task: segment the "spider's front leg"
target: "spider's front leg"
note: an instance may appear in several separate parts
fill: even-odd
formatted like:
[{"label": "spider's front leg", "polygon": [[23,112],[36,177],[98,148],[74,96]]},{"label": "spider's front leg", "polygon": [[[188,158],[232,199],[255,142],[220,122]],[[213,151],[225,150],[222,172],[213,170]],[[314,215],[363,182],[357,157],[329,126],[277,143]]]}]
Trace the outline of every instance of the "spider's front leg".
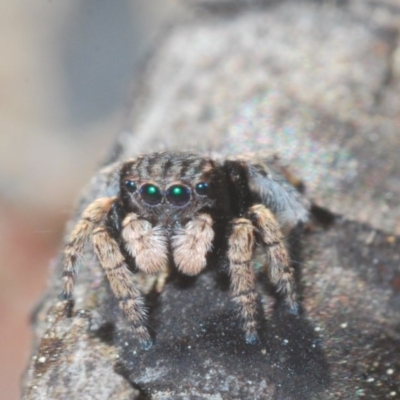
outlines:
[{"label": "spider's front leg", "polygon": [[83,211],[82,216],[73,230],[64,251],[63,290],[61,297],[66,300],[68,300],[72,298],[73,287],[76,274],[76,266],[80,258],[82,257],[85,244],[95,228],[102,222],[116,200],[113,196],[112,198],[100,198],[94,201]]},{"label": "spider's front leg", "polygon": [[229,241],[228,257],[230,262],[229,273],[230,271],[231,288],[233,300],[239,307],[240,314],[244,321],[244,327],[246,342],[252,344],[258,341],[256,317],[257,309],[257,295],[255,286],[256,282],[254,269],[252,263],[252,259],[254,244],[254,228],[250,220],[243,218],[236,218],[232,224],[232,232]]},{"label": "spider's front leg", "polygon": [[273,213],[263,205],[260,204],[252,206],[249,210],[249,217],[253,222],[255,226],[260,233],[263,241],[267,247],[267,254],[271,280],[273,284],[282,295],[285,302],[292,314],[298,314],[298,306],[293,267],[291,267],[288,253],[283,241],[283,236],[278,222]]},{"label": "spider's front leg", "polygon": [[93,233],[92,239],[95,252],[106,275],[110,284],[113,293],[117,299],[120,308],[123,312],[125,317],[132,326],[136,335],[140,341],[143,348],[148,350],[152,345],[152,341],[148,330],[145,324],[147,315],[144,306],[144,301],[141,292],[136,286],[133,280],[133,275],[125,261],[124,257],[121,252],[119,245],[110,235],[105,225],[97,228]]}]

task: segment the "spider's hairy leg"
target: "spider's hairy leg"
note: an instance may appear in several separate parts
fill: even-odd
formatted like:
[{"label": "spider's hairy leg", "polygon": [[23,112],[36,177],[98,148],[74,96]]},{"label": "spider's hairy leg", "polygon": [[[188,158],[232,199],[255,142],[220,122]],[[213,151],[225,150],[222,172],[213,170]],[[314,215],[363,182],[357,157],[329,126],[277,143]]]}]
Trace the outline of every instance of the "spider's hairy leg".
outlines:
[{"label": "spider's hairy leg", "polygon": [[124,219],[122,223],[122,237],[124,240],[124,244],[131,256],[135,258],[136,266],[143,272],[150,274],[166,271],[168,267],[168,249],[166,233],[162,227],[158,225],[153,227],[149,221],[142,219],[135,213],[129,213]]},{"label": "spider's hairy leg", "polygon": [[260,197],[261,203],[273,212],[279,222],[281,227],[286,231],[290,230],[299,223],[303,223],[308,221],[310,204],[307,199],[300,194],[295,188],[302,189],[302,183],[291,174],[287,168],[282,167],[278,168],[278,173],[269,168],[265,163],[261,162],[257,164],[251,163],[246,163],[247,172],[249,180],[249,184],[254,192]]},{"label": "spider's hairy leg", "polygon": [[274,215],[270,210],[263,205],[258,204],[253,206],[249,210],[249,214],[254,224],[260,233],[263,240],[267,247],[267,254],[270,273],[272,283],[282,295],[285,302],[291,313],[298,314],[298,307],[293,267],[291,267],[288,253],[283,241],[283,236],[279,224]]},{"label": "spider's hairy leg", "polygon": [[212,227],[212,219],[210,215],[203,213],[191,219],[184,227],[177,230],[171,240],[174,260],[177,267],[180,271],[188,275],[198,275],[206,266],[206,255],[211,249],[215,233]]},{"label": "spider's hairy leg", "polygon": [[127,320],[132,326],[136,335],[140,341],[143,348],[146,349],[151,348],[152,342],[148,329],[145,325],[146,315],[143,298],[139,290],[135,285],[133,279],[133,274],[129,269],[121,252],[118,244],[109,234],[105,226],[100,226],[94,230],[92,237],[93,244],[95,252],[107,277],[113,292],[118,301],[119,306]]},{"label": "spider's hairy leg", "polygon": [[257,309],[257,295],[255,286],[256,282],[254,269],[252,263],[252,259],[254,244],[254,228],[250,220],[243,218],[238,218],[233,221],[232,233],[229,239],[229,245],[228,256],[230,263],[229,269],[231,282],[231,289],[233,297],[233,301],[239,306],[240,314],[244,321],[244,327],[246,342],[252,344],[258,341],[256,317]]},{"label": "spider's hairy leg", "polygon": [[87,206],[87,208],[82,212],[82,217],[78,222],[70,235],[69,240],[65,248],[64,253],[63,287],[62,298],[66,300],[71,299],[76,273],[76,266],[78,259],[82,256],[85,244],[89,237],[93,231],[105,217],[112,206],[116,199],[114,196],[110,198],[101,198],[97,199]]}]

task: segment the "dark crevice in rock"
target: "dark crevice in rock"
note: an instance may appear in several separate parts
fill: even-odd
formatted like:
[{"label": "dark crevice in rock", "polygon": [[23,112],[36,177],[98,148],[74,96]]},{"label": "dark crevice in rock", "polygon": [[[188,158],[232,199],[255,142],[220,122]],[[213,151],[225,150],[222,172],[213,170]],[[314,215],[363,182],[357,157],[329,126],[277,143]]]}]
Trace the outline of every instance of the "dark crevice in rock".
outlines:
[{"label": "dark crevice in rock", "polygon": [[94,336],[98,338],[103,342],[108,344],[112,344],[114,339],[115,330],[115,326],[112,322],[107,322],[103,324],[95,331]]},{"label": "dark crevice in rock", "polygon": [[311,215],[314,220],[326,230],[332,227],[335,222],[336,217],[335,214],[325,208],[319,206],[315,204],[313,204],[310,211],[311,211]]}]

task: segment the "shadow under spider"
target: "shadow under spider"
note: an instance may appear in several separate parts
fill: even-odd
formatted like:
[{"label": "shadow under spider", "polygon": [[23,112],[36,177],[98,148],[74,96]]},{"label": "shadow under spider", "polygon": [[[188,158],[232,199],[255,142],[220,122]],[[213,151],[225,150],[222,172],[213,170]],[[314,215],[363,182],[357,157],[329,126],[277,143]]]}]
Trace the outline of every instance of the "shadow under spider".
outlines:
[{"label": "shadow under spider", "polygon": [[[235,376],[239,384],[247,385],[248,380],[258,384],[267,378],[276,388],[276,398],[299,400],[309,400],[315,397],[330,384],[330,371],[320,340],[310,322],[303,315],[295,316],[289,314],[278,304],[271,316],[265,319],[259,302],[259,343],[255,345],[246,345],[240,321],[228,294],[229,277],[217,269],[208,269],[197,277],[185,277],[178,273],[172,274],[161,295],[152,293],[145,299],[150,307],[149,323],[156,342],[150,350],[143,352],[129,330],[116,334],[116,342],[121,348],[119,367],[125,377],[136,387],[140,387],[143,393],[150,393],[154,390],[175,390],[177,382],[194,382],[206,376],[213,365],[218,367],[225,376]],[[301,266],[303,262],[303,229],[293,230],[287,241],[296,274],[296,281],[300,298],[303,291],[301,284]],[[149,381],[145,374],[146,370],[164,371],[162,377]],[[217,393],[218,381],[214,386]]]},{"label": "shadow under spider", "polygon": [[[268,319],[262,318],[261,304],[259,302],[259,344],[249,345],[245,343],[242,327],[235,308],[226,292],[219,288],[215,278],[222,279],[215,272],[207,271],[192,282],[189,290],[182,290],[179,285],[171,284],[167,285],[162,300],[153,311],[151,320],[157,334],[154,346],[149,351],[142,351],[129,334],[124,334],[124,341],[129,341],[129,346],[123,348],[120,361],[124,374],[135,385],[149,392],[156,390],[175,390],[177,382],[197,382],[207,375],[213,366],[224,376],[234,376],[239,385],[248,385],[248,381],[254,382],[256,386],[266,379],[276,387],[276,398],[299,400],[310,400],[329,385],[330,379],[329,367],[320,340],[310,322],[303,316],[294,316],[284,312],[282,307],[276,307],[273,313]],[[163,371],[163,376],[150,382],[144,373],[146,369]],[[218,382],[214,390],[218,392]],[[136,349],[133,355],[132,348]]]},{"label": "shadow under spider", "polygon": [[[246,345],[241,327],[232,306],[220,313],[214,313],[201,321],[201,329],[194,330],[190,335],[171,335],[163,333],[159,335],[153,348],[148,351],[138,351],[134,357],[131,351],[123,353],[120,361],[126,375],[133,384],[143,387],[144,382],[146,389],[173,390],[177,382],[199,380],[199,376],[205,377],[213,366],[217,366],[224,376],[235,376],[239,383],[251,381],[256,385],[266,379],[276,386],[278,398],[298,400],[308,400],[328,386],[330,381],[329,367],[321,345],[321,341],[310,322],[305,318],[282,313],[278,310],[267,320],[260,321],[258,332],[261,341],[255,345]],[[163,377],[152,382],[145,382],[147,378],[141,374],[145,368],[163,371]],[[191,320],[187,324],[183,321],[184,326],[195,323]]]}]

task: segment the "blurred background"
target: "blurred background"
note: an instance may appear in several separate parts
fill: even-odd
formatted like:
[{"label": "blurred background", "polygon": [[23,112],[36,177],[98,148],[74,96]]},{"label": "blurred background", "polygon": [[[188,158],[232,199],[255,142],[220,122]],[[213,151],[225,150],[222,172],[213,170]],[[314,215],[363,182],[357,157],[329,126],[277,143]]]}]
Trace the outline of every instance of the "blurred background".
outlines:
[{"label": "blurred background", "polygon": [[0,399],[5,400],[19,399],[19,382],[30,351],[29,316],[45,285],[49,261],[58,251],[64,225],[72,210],[72,205],[81,188],[88,180],[121,127],[136,69],[163,26],[179,13],[179,6],[172,0],[92,0],[63,2],[48,0],[22,1],[2,0],[0,7],[0,219]]}]

